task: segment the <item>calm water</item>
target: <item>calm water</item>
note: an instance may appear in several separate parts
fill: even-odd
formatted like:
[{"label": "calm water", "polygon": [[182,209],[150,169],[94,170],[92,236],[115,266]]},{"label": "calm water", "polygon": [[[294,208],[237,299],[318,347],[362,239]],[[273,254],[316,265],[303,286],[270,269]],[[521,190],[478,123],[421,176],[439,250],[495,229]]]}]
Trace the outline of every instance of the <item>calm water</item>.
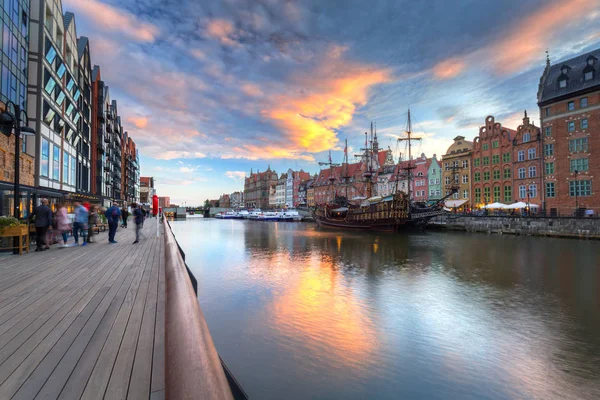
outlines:
[{"label": "calm water", "polygon": [[199,299],[219,353],[252,399],[588,399],[600,399],[600,242],[461,233],[387,234],[344,233],[320,230],[312,224],[190,219],[171,224],[199,283]]}]

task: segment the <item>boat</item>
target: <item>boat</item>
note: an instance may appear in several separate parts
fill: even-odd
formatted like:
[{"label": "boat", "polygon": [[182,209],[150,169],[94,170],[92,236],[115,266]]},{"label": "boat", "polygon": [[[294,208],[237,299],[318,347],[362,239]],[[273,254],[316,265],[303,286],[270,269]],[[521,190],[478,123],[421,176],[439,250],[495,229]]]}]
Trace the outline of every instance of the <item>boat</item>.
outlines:
[{"label": "boat", "polygon": [[[336,179],[332,169],[340,164],[333,164],[330,153],[328,162],[318,163],[322,165],[327,165],[331,168],[330,179],[333,202],[317,205],[314,215],[316,221],[319,226],[339,229],[395,232],[408,227],[423,227],[430,219],[443,214],[443,207],[444,201],[458,190],[455,186],[451,188],[450,194],[429,206],[423,203],[417,203],[411,200],[411,185],[412,171],[415,167],[411,161],[403,168],[397,165],[396,180],[396,190],[391,194],[384,196],[372,195],[372,180],[377,172],[373,166],[373,154],[375,154],[376,133],[373,141],[373,125],[371,125],[371,138],[370,145],[367,137],[369,133],[365,132],[365,145],[364,152],[361,156],[364,161],[364,167],[363,178],[366,183],[366,196],[357,196],[349,201],[347,196],[336,195],[333,184]],[[409,156],[408,161],[412,160],[411,149],[411,142],[422,138],[413,138],[411,129],[410,110],[408,110],[408,118],[406,138],[399,138],[398,141],[408,141]],[[404,170],[403,176],[409,180],[407,193],[397,189],[400,170]],[[352,184],[352,180],[347,171],[348,161],[347,151],[345,151],[345,161],[346,171],[341,171],[347,195],[347,187]]]},{"label": "boat", "polygon": [[251,211],[250,211],[247,217],[243,217],[245,218],[253,220],[257,220],[260,214],[262,214],[262,213],[261,209],[255,209]]},{"label": "boat", "polygon": [[280,217],[279,213],[275,212],[264,212],[260,214],[259,213],[258,220],[265,221],[278,221]]},{"label": "boat", "polygon": [[238,213],[237,213],[233,211],[229,211],[224,213],[222,212],[215,214],[215,218],[222,219],[234,219],[238,218]]},{"label": "boat", "polygon": [[240,210],[237,214],[239,219],[240,218],[247,219],[249,215],[249,212],[246,210]]},{"label": "boat", "polygon": [[300,221],[303,219],[301,215],[295,210],[285,210],[280,213],[279,220],[282,221]]}]

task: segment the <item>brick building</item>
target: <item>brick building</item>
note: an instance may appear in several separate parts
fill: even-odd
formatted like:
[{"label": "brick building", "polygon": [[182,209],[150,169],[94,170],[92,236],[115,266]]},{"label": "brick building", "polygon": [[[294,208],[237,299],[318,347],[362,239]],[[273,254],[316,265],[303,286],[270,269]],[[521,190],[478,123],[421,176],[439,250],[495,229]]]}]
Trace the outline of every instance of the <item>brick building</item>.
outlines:
[{"label": "brick building", "polygon": [[152,197],[155,193],[154,184],[154,177],[140,177],[140,202],[144,204],[152,203]]},{"label": "brick building", "polygon": [[158,200],[159,202],[159,207],[163,208],[167,208],[171,206],[170,199],[170,197],[166,196],[159,196]]},{"label": "brick building", "polygon": [[542,181],[543,165],[541,132],[539,127],[535,126],[530,120],[525,110],[523,122],[517,129],[512,142],[513,147],[512,158],[513,167],[512,176],[513,182],[512,197],[505,196],[504,202],[508,203],[513,202],[522,202],[537,206],[530,211],[535,212],[541,209],[542,205],[543,189]]},{"label": "brick building", "polygon": [[244,201],[247,208],[262,208],[266,209],[269,208],[269,196],[271,187],[277,183],[277,173],[268,167],[267,171],[254,173],[251,170],[250,176],[245,178],[244,189]]},{"label": "brick building", "polygon": [[544,150],[544,181],[545,185],[544,202],[546,211],[551,215],[574,215],[576,208],[581,212],[587,209],[592,210],[596,216],[600,211],[600,192],[597,187],[600,174],[600,115],[600,48],[591,52],[551,65],[548,58],[538,89],[538,104],[540,111]]},{"label": "brick building", "polygon": [[413,182],[412,190],[411,192],[413,200],[419,202],[426,202],[428,199],[428,173],[429,167],[431,163],[431,159],[427,159],[427,158],[423,152],[421,156],[415,159],[412,164],[415,168],[412,170]]},{"label": "brick building", "polygon": [[443,170],[442,174],[444,195],[442,197],[450,194],[453,187],[458,188],[457,192],[453,194],[452,199],[461,201],[454,204],[462,204],[456,207],[462,207],[471,208],[475,204],[471,196],[470,190],[471,186],[471,170],[470,166],[471,158],[471,154],[473,150],[473,142],[468,141],[462,136],[458,136],[454,138],[454,142],[448,149],[445,155],[442,156],[442,160]]},{"label": "brick building", "polygon": [[309,173],[302,170],[298,171],[292,171],[292,195],[293,207],[297,207],[299,205],[306,205],[306,187],[304,187],[303,195],[300,194],[300,185],[307,181],[311,178]]},{"label": "brick building", "polygon": [[230,195],[228,194],[222,194],[219,199],[219,207],[226,208],[230,208],[231,206]]}]

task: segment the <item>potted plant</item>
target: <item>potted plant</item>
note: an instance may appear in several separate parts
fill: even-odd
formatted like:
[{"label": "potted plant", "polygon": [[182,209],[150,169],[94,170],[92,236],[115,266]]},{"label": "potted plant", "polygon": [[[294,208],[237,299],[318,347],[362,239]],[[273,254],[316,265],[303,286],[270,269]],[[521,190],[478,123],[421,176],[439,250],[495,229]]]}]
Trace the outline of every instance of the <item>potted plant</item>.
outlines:
[{"label": "potted plant", "polygon": [[8,237],[13,236],[21,236],[27,234],[27,225],[22,225],[17,218],[10,216],[0,216],[0,236]]}]

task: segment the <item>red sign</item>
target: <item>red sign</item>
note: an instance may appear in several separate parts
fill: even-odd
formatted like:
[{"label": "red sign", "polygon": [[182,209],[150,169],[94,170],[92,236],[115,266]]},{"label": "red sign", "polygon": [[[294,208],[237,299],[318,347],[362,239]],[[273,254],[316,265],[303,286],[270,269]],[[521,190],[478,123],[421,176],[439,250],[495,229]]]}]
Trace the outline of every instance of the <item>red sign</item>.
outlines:
[{"label": "red sign", "polygon": [[153,201],[153,215],[157,215],[159,211],[159,199],[157,195],[154,195],[152,199]]}]

